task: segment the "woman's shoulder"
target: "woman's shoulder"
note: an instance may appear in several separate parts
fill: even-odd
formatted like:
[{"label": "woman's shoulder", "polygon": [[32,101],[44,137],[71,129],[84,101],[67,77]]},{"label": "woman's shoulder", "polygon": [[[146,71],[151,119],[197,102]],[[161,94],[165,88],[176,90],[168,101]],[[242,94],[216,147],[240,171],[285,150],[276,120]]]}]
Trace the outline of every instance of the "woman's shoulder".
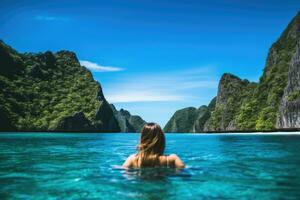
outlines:
[{"label": "woman's shoulder", "polygon": [[127,158],[132,159],[136,159],[137,158],[137,154],[132,154]]},{"label": "woman's shoulder", "polygon": [[170,154],[169,153],[168,158],[178,158],[177,154]]},{"label": "woman's shoulder", "polygon": [[126,160],[123,165],[123,167],[133,167],[137,158],[136,154],[133,154],[129,156]]},{"label": "woman's shoulder", "polygon": [[138,157],[137,158],[137,154],[131,154],[128,158],[131,162],[135,162],[136,161]]},{"label": "woman's shoulder", "polygon": [[181,160],[177,154],[172,154],[165,156],[165,157],[167,161],[169,166],[173,166],[177,168],[184,168],[185,165],[184,164]]},{"label": "woman's shoulder", "polygon": [[161,154],[160,159],[166,160],[167,158],[170,162],[170,160],[178,158],[179,157],[175,154],[170,154],[168,155],[162,155]]},{"label": "woman's shoulder", "polygon": [[177,155],[178,154],[170,154],[165,156],[169,161],[173,161],[179,158]]}]

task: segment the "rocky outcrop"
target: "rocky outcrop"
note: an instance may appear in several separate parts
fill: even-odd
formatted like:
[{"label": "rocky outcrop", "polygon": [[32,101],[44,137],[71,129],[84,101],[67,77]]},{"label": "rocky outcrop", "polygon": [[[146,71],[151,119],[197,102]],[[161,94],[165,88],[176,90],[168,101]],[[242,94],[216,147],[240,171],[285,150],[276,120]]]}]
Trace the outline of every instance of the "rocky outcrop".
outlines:
[{"label": "rocky outcrop", "polygon": [[241,102],[242,95],[247,88],[249,81],[240,79],[238,77],[228,73],[225,73],[221,78],[218,88],[218,92],[214,112],[212,112],[210,117],[204,126],[204,131],[219,131],[236,130],[236,123],[234,119],[234,116]]},{"label": "rocky outcrop", "polygon": [[276,127],[280,129],[293,128],[299,128],[300,130],[300,42],[299,40],[297,50],[292,59],[290,65],[289,69],[287,86],[285,88],[281,103],[279,110],[279,118],[278,116]]},{"label": "rocky outcrop", "polygon": [[[211,113],[215,110],[216,103],[216,99],[218,98],[214,97],[208,105],[207,109],[203,113],[202,115],[200,111],[200,115],[199,113],[198,117],[195,122],[194,127],[195,132],[203,132],[205,129],[205,125],[210,118],[211,117]],[[202,107],[203,107],[202,105],[199,109]]]},{"label": "rocky outcrop", "polygon": [[0,40],[0,121],[0,131],[49,131],[53,130],[66,131],[86,131],[109,132],[119,132],[120,130],[118,123],[109,104],[104,97],[101,86],[98,82],[93,79],[91,72],[80,64],[75,53],[68,51],[61,51],[54,53],[48,51],[44,53],[19,53]]},{"label": "rocky outcrop", "polygon": [[146,120],[145,122],[140,116],[135,115],[131,115],[129,111],[122,109],[121,109],[118,111],[113,104],[110,104],[111,107],[115,118],[116,118],[117,121],[121,132],[130,133],[141,132],[142,127],[146,124]]},{"label": "rocky outcrop", "polygon": [[165,133],[166,132],[179,132],[183,133],[198,132],[202,132],[204,128],[204,125],[209,118],[212,111],[214,109],[216,100],[215,101],[215,97],[210,103],[208,106],[203,105],[198,108],[198,109],[193,107],[189,107],[176,111],[169,121],[167,123],[164,128]]},{"label": "rocky outcrop", "polygon": [[198,109],[193,107],[189,107],[176,111],[169,121],[167,123],[164,128],[164,132],[178,132],[183,133],[194,132],[194,124],[198,116]]},{"label": "rocky outcrop", "polygon": [[96,127],[96,129],[102,132],[107,132],[105,131],[110,130],[109,132],[120,132],[121,130],[118,124],[118,122],[114,115],[113,111],[110,106],[108,102],[105,100],[103,100],[100,105],[98,110],[96,114],[95,122],[94,123]]},{"label": "rocky outcrop", "polygon": [[86,118],[84,113],[82,112],[78,112],[73,115],[64,117],[59,122],[57,126],[54,130],[54,131],[58,131],[79,132],[94,131],[96,130],[94,126],[92,125],[91,121]]},{"label": "rocky outcrop", "polygon": [[13,49],[9,46],[4,44],[4,43],[1,39],[0,42],[0,75],[2,75],[6,77],[11,77],[15,75],[15,74],[19,74],[22,69],[24,66],[24,64],[20,55]]},{"label": "rocky outcrop", "polygon": [[[300,107],[299,103],[300,93],[299,86],[300,82],[299,67],[299,45],[297,51],[297,44],[300,39],[300,13],[298,13],[288,25],[279,38],[271,47],[268,54],[263,74],[258,83],[249,82],[227,73],[223,75],[219,83],[215,109],[210,112],[209,119],[205,122],[203,131],[207,132],[244,131],[273,131],[277,129],[299,129]],[[191,109],[190,113],[185,112],[183,119],[189,116],[194,116],[195,109]],[[193,122],[186,120],[188,130],[191,130]],[[173,121],[171,129],[176,130],[177,124]],[[196,128],[195,131],[202,129]],[[179,125],[183,127],[186,125]]]}]

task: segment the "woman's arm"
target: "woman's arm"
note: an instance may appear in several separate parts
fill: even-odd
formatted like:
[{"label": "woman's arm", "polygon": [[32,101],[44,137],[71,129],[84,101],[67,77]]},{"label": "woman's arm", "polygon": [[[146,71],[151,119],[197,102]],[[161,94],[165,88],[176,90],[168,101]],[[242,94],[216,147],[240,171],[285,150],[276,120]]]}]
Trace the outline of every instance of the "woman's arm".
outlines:
[{"label": "woman's arm", "polygon": [[171,161],[174,163],[174,167],[177,168],[184,168],[185,166],[185,165],[181,159],[175,154],[172,154],[169,156]]},{"label": "woman's arm", "polygon": [[133,167],[133,160],[135,157],[135,155],[130,155],[132,156],[129,156],[123,164],[122,166],[125,168],[128,168]]}]

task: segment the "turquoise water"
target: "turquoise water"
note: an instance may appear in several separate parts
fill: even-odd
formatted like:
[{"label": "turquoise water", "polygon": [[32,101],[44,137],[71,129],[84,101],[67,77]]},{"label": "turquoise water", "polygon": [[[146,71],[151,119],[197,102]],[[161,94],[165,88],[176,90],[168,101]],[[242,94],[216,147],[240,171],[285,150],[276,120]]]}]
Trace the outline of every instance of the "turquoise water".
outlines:
[{"label": "turquoise water", "polygon": [[167,146],[166,153],[177,153],[188,167],[182,171],[169,169],[137,170],[125,171],[119,167],[127,156],[135,152],[139,134],[90,134],[84,133],[80,134],[46,133],[17,133],[13,134],[0,134],[0,199],[129,199],[263,199],[300,199],[300,135],[223,135],[167,134]]}]

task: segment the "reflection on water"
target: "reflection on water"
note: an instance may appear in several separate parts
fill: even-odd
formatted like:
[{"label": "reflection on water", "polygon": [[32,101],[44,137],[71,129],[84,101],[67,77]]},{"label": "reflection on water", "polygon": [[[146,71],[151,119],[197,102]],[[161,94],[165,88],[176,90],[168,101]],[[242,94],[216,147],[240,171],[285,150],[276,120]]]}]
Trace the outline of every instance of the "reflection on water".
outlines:
[{"label": "reflection on water", "polygon": [[139,135],[135,134],[38,134],[0,134],[0,199],[119,199],[196,199],[239,199],[243,198],[256,199],[297,199],[300,195],[300,137],[296,135],[289,136],[285,135],[204,135],[182,134],[167,134],[167,143],[166,154],[177,153],[187,165],[186,169],[179,170],[168,168],[140,169],[132,169],[126,170],[120,167],[128,156],[135,153]]}]

